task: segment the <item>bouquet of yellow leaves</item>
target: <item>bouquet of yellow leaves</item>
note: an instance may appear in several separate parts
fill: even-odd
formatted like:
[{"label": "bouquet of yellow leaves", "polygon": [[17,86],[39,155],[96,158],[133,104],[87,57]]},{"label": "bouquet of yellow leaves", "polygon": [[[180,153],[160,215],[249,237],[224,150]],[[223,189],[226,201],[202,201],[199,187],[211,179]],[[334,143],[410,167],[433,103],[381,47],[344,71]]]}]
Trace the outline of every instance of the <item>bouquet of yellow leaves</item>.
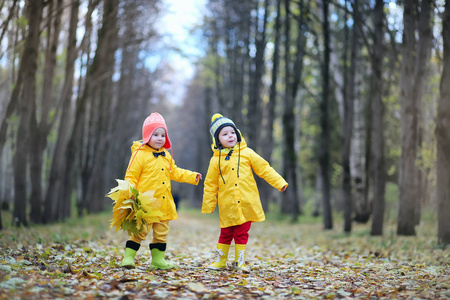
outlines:
[{"label": "bouquet of yellow leaves", "polygon": [[158,208],[161,204],[159,200],[153,196],[155,191],[149,191],[142,193],[136,189],[129,181],[116,179],[118,186],[111,189],[109,193],[106,196],[110,198],[114,201],[113,213],[113,217],[111,220],[111,228],[115,226],[117,231],[121,229],[131,234],[137,235],[142,231],[144,224],[159,222],[163,214]]}]

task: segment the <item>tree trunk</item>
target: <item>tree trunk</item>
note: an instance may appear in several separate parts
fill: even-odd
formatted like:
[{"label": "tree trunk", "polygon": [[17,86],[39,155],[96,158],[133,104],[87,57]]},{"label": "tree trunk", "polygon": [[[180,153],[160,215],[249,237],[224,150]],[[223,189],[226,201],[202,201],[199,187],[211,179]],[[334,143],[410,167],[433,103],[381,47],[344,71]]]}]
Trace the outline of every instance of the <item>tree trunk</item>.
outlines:
[{"label": "tree trunk", "polygon": [[321,171],[322,183],[322,193],[323,219],[324,229],[332,229],[333,227],[332,210],[330,198],[330,123],[329,125],[330,117],[329,110],[330,106],[329,102],[330,87],[329,82],[330,76],[329,72],[330,58],[330,32],[328,14],[329,16],[329,0],[322,0],[322,25],[324,44],[323,61],[321,66],[322,70],[322,95],[320,105],[320,124],[321,130],[320,139],[319,162]]},{"label": "tree trunk", "polygon": [[[281,23],[281,0],[276,0],[276,13],[274,33],[274,51],[272,60],[271,81],[269,96],[269,100],[266,109],[264,110],[265,114],[264,121],[265,119],[264,128],[264,137],[265,145],[261,148],[262,157],[266,159],[270,164],[272,161],[271,157],[272,155],[274,142],[273,135],[273,128],[275,120],[275,109],[277,97],[277,87],[280,57],[280,43],[281,29],[280,31]],[[270,196],[273,188],[266,182],[262,181],[259,187],[262,195],[266,195],[261,200],[263,208],[267,213],[269,210]]]},{"label": "tree trunk", "polygon": [[[249,74],[250,78],[249,92],[248,99],[249,97],[248,112],[248,138],[249,142],[255,150],[259,151],[260,147],[259,142],[261,141],[259,138],[261,133],[262,115],[262,103],[261,99],[262,85],[262,79],[265,69],[265,60],[266,38],[267,16],[269,14],[268,5],[269,0],[264,0],[263,15],[262,25],[260,25],[260,18],[259,14],[256,15],[254,23],[255,25],[255,41],[256,51],[255,58],[252,60]],[[259,5],[257,5],[257,11],[259,11]],[[264,147],[266,146],[264,142]]]},{"label": "tree trunk", "polygon": [[416,32],[416,21],[419,17],[416,12],[418,9],[417,1],[409,0],[404,2],[404,27],[401,78],[401,108],[402,114],[401,121],[402,143],[402,152],[400,162],[400,173],[399,186],[400,190],[399,199],[399,206],[397,226],[397,234],[402,235],[416,235],[415,228],[418,218],[421,192],[419,179],[421,175],[416,162],[420,148],[419,141],[419,111],[423,90],[425,75],[429,59],[432,41],[431,26],[431,1],[427,0],[423,0],[420,10],[419,29],[419,40],[417,43],[415,38]]},{"label": "tree trunk", "polygon": [[373,148],[374,162],[374,191],[373,214],[371,231],[371,235],[382,235],[383,230],[385,203],[385,184],[386,176],[385,165],[384,144],[385,144],[383,131],[384,125],[383,83],[383,42],[384,26],[383,22],[384,18],[384,4],[383,0],[377,0],[375,5],[374,14],[374,20],[375,30],[373,46],[372,63],[372,71],[373,69],[371,94],[373,98],[372,102],[373,108],[373,118],[374,138]]},{"label": "tree trunk", "polygon": [[[1,157],[3,149],[7,139],[7,131],[9,120],[11,116],[15,110],[17,106],[19,95],[22,85],[22,79],[24,64],[21,60],[20,62],[19,73],[14,86],[12,94],[6,108],[4,115],[0,115],[0,117],[3,117],[2,121],[0,125],[0,157]],[[4,29],[1,36],[0,40],[0,44],[6,31],[8,26],[7,26],[11,18],[15,15],[16,5],[17,0],[14,0],[7,20],[4,24]],[[14,67],[14,57],[11,63]],[[12,41],[12,45],[17,41]],[[2,54],[0,54],[0,59],[2,58]],[[14,71],[12,76],[14,79]]]},{"label": "tree trunk", "polygon": [[[412,96],[417,98],[416,102],[418,107],[417,114],[417,138],[416,142],[417,146],[417,153],[421,152],[422,144],[423,129],[422,122],[423,124],[422,110],[420,109],[428,72],[429,60],[431,53],[433,36],[432,33],[432,18],[433,2],[430,0],[422,0],[421,2],[420,13],[418,17],[419,25],[418,23],[419,38],[417,46],[417,53],[415,57],[414,82]],[[424,200],[422,197],[424,196],[423,183],[423,168],[417,168],[416,180],[417,184],[417,191],[415,207],[415,213],[414,224],[416,225],[420,224],[421,212],[421,206]]]},{"label": "tree trunk", "polygon": [[[352,210],[353,206],[352,201],[352,193],[350,160],[352,133],[353,135],[353,126],[354,104],[352,96],[350,95],[350,89],[353,89],[352,94],[354,93],[354,73],[356,60],[354,56],[356,52],[355,48],[358,43],[358,37],[355,29],[353,32],[351,51],[351,63],[350,70],[352,77],[348,74],[347,63],[348,41],[349,29],[347,25],[345,25],[345,42],[343,62],[344,66],[343,74],[344,72],[343,99],[344,104],[343,115],[343,135],[344,139],[342,155],[343,175],[343,180],[342,185],[344,201],[344,232],[351,232],[352,226]],[[353,16],[353,20],[358,17],[354,11]],[[345,1],[345,6],[347,9],[347,1]],[[347,14],[346,12],[345,23],[347,20]],[[357,8],[357,0],[356,1],[355,6]]]},{"label": "tree trunk", "polygon": [[[289,188],[283,195],[283,213],[291,213],[291,218],[293,222],[296,222],[300,211],[299,206],[297,184],[297,155],[295,151],[295,101],[293,93],[297,91],[295,84],[299,85],[291,79],[291,75],[296,71],[300,73],[294,76],[301,76],[301,65],[299,70],[295,70],[291,65],[290,55],[289,51],[290,47],[290,33],[291,19],[290,2],[289,0],[285,0],[286,19],[285,24],[285,96],[283,118],[283,134],[284,138],[283,159],[282,157],[284,177],[289,184]],[[301,30],[299,33],[299,40],[301,37]],[[301,49],[298,49],[299,53],[303,53]],[[302,60],[303,55],[300,55]]]},{"label": "tree trunk", "polygon": [[[77,176],[80,172],[81,148],[83,132],[83,128],[86,118],[86,114],[88,98],[88,93],[92,84],[91,75],[92,77],[93,67],[91,66],[96,64],[96,57],[93,58],[93,63],[87,67],[86,77],[84,83],[84,88],[82,93],[76,101],[76,109],[74,118],[74,122],[66,150],[66,164],[64,176],[63,191],[62,190],[63,199],[71,199],[74,186],[77,186],[77,197],[79,198],[84,197],[85,192],[80,185],[76,182]],[[91,60],[90,45],[87,43],[80,45],[85,48],[88,63]],[[56,203],[55,207],[52,207],[52,214],[53,218],[57,218],[58,203]],[[77,202],[78,216],[83,215],[83,208],[80,202]],[[96,7],[98,3],[90,0],[88,12]],[[87,22],[84,30],[91,35],[91,24]],[[79,89],[82,90],[81,85],[83,80],[79,80]],[[88,15],[87,21],[90,21],[90,15]],[[55,219],[49,219],[50,221],[54,221]]]},{"label": "tree trunk", "polygon": [[436,128],[437,152],[437,183],[438,217],[438,242],[445,245],[450,245],[450,85],[447,83],[450,82],[450,0],[445,0],[445,10],[442,17],[443,25],[442,33],[444,54],[442,75],[440,83],[440,94],[438,106],[438,111]]},{"label": "tree trunk", "polygon": [[27,146],[27,142],[31,141],[30,127],[31,115],[36,104],[36,80],[37,62],[40,40],[40,34],[39,30],[42,18],[43,10],[45,3],[42,1],[31,1],[27,3],[27,15],[29,19],[28,32],[22,57],[23,69],[24,74],[19,76],[20,79],[23,75],[23,97],[19,104],[18,114],[20,119],[17,131],[16,142],[16,150],[13,157],[15,197],[14,202],[13,223],[17,226],[23,225],[27,226],[28,222],[26,218],[27,204],[27,172],[29,157],[31,148]]},{"label": "tree trunk", "polygon": [[401,139],[402,149],[400,161],[399,188],[399,206],[397,224],[397,234],[402,235],[416,235],[414,219],[417,190],[416,182],[417,174],[416,162],[417,152],[417,103],[413,102],[418,98],[412,96],[413,82],[414,62],[415,38],[414,14],[416,1],[412,0],[406,0],[404,3],[404,15],[403,13],[404,26],[401,77],[400,81],[401,95]]},{"label": "tree trunk", "polygon": [[[59,122],[59,128],[49,178],[49,183],[46,194],[45,201],[43,223],[47,217],[44,215],[51,211],[53,207],[59,207],[57,203],[61,203],[61,209],[54,211],[64,219],[71,216],[71,211],[70,198],[63,198],[63,187],[66,162],[65,160],[71,121],[72,112],[71,107],[72,90],[74,75],[75,60],[77,56],[76,39],[76,35],[78,20],[78,16],[80,0],[72,1],[69,28],[67,54],[65,70],[65,78],[61,95],[59,102],[61,103],[62,111]],[[86,23],[90,23],[90,13],[87,14]]]},{"label": "tree trunk", "polygon": [[52,107],[52,98],[53,84],[56,65],[56,53],[59,42],[59,37],[61,29],[61,17],[63,13],[63,0],[57,0],[56,14],[53,9],[53,2],[49,2],[47,17],[47,32],[48,30],[47,44],[42,91],[42,103],[40,112],[39,123],[36,110],[31,115],[32,128],[36,128],[32,137],[33,141],[34,149],[30,152],[31,164],[30,170],[31,174],[32,189],[30,202],[31,202],[30,220],[35,223],[42,223],[42,210],[43,196],[42,179],[43,171],[44,151],[47,146],[48,135],[54,122],[49,119],[50,111]]},{"label": "tree trunk", "polygon": [[89,144],[92,149],[87,149],[88,155],[88,159],[82,174],[88,174],[83,179],[87,184],[83,188],[86,192],[84,199],[83,207],[89,213],[98,213],[104,209],[105,199],[104,195],[106,190],[104,178],[109,175],[103,172],[106,163],[107,151],[111,139],[108,116],[111,114],[110,103],[114,96],[114,88],[112,78],[114,71],[114,58],[117,48],[117,26],[118,0],[105,2],[102,28],[99,33],[99,37],[96,55],[97,63],[95,66],[93,79],[96,83],[90,91],[89,97],[92,100],[90,109]]}]

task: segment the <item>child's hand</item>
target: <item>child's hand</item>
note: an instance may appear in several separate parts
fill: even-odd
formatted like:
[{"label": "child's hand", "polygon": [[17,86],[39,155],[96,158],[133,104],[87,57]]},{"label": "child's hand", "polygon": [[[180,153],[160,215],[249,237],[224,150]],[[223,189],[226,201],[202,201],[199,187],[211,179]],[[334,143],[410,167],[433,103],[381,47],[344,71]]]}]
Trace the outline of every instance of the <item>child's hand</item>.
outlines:
[{"label": "child's hand", "polygon": [[197,181],[202,180],[202,176],[199,172],[196,177],[196,180],[194,181],[199,182]]},{"label": "child's hand", "polygon": [[286,185],[281,188],[281,192],[283,192],[287,189],[287,185]]}]

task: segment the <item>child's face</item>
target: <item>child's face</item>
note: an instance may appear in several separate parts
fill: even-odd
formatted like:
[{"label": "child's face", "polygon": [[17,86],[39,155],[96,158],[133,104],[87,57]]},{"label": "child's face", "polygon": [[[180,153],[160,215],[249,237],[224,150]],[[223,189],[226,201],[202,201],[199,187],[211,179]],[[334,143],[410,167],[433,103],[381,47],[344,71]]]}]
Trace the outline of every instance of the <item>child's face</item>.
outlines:
[{"label": "child's face", "polygon": [[157,128],[153,133],[149,142],[149,144],[152,148],[157,149],[158,149],[162,148],[166,141],[166,134],[164,128]]},{"label": "child's face", "polygon": [[224,148],[229,148],[234,147],[234,146],[237,142],[237,135],[234,128],[231,126],[227,126],[223,128],[222,128],[218,135],[219,141]]}]

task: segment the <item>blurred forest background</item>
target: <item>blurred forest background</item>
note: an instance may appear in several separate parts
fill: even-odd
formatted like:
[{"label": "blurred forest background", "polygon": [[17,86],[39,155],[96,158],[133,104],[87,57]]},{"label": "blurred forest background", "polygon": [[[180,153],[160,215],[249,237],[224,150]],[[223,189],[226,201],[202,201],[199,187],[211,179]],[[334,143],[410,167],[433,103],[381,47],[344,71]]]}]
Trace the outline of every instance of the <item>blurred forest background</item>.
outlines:
[{"label": "blurred forest background", "polygon": [[[165,117],[174,149],[174,157],[178,166],[205,174],[211,155],[209,125],[212,114],[218,112],[233,119],[250,146],[270,162],[291,184],[286,193],[279,193],[264,182],[258,181],[265,211],[276,210],[294,222],[303,216],[319,216],[325,230],[336,226],[335,215],[344,221],[342,231],[351,232],[353,222],[367,223],[373,235],[382,235],[385,222],[396,222],[398,235],[416,235],[416,227],[427,214],[435,220],[439,243],[450,244],[450,0],[406,0],[402,1],[362,0],[207,0],[203,18],[191,32],[201,37],[197,44],[203,54],[196,59],[194,76],[185,86],[182,102],[170,99],[166,83],[177,72],[169,60],[159,59],[167,51],[176,51],[183,55],[183,49],[173,44],[166,48],[156,24],[163,13],[164,0],[0,0],[0,200],[3,212],[10,211],[15,226],[54,222],[111,209],[111,201],[103,196],[124,176],[132,141],[140,139],[143,119],[156,110]],[[201,207],[202,187],[174,184],[174,190],[188,206]]]}]

